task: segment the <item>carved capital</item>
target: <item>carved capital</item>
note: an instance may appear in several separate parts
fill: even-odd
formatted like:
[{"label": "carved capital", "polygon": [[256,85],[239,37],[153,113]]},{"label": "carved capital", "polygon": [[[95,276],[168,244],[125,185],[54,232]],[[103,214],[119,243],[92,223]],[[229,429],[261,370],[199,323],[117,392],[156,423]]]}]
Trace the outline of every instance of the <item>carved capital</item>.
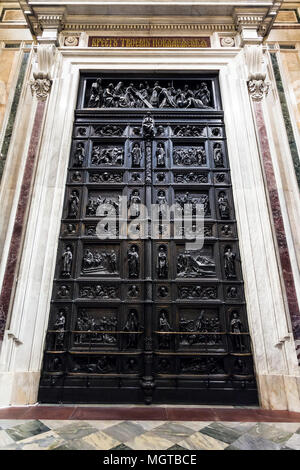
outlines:
[{"label": "carved capital", "polygon": [[244,50],[245,56],[245,60],[248,71],[248,78],[247,82],[248,88],[249,93],[253,101],[261,101],[266,94],[267,96],[270,86],[270,84],[265,81],[266,75],[264,68],[263,54],[262,45],[247,45]]},{"label": "carved capital", "polygon": [[33,95],[35,94],[39,101],[45,101],[50,91],[52,82],[51,79],[51,70],[54,63],[55,53],[56,49],[55,49],[54,45],[44,44],[39,44],[37,47],[37,65],[36,69],[33,73],[34,78],[30,83],[31,90]]},{"label": "carved capital", "polygon": [[50,80],[46,78],[37,78],[32,80],[31,80],[30,84],[32,95],[36,94],[36,96],[39,101],[45,101],[47,98],[51,88],[51,80]]},{"label": "carved capital", "polygon": [[248,86],[248,90],[251,97],[253,101],[260,101],[263,99],[264,95],[267,95],[270,87],[270,84],[264,80],[260,79],[252,79],[254,80],[250,80],[247,82]]}]

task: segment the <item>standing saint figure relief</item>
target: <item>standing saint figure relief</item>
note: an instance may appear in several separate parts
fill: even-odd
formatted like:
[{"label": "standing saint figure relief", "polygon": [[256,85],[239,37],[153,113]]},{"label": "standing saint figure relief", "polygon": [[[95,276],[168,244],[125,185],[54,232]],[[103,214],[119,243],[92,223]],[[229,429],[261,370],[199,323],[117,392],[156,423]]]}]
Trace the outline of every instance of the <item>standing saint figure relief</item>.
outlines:
[{"label": "standing saint figure relief", "polygon": [[156,153],[157,163],[157,167],[159,167],[161,168],[166,166],[166,154],[165,150],[164,145],[161,141],[159,144],[158,142]]},{"label": "standing saint figure relief", "polygon": [[137,332],[140,331],[140,324],[139,324],[137,311],[135,309],[131,309],[128,314],[127,320],[124,326],[123,330],[124,332],[128,332],[128,334],[124,335],[126,339],[126,349],[132,348],[136,348],[138,344],[138,336],[139,336]]},{"label": "standing saint figure relief", "polygon": [[77,190],[73,190],[70,196],[69,201],[69,211],[68,216],[71,218],[76,218],[78,214],[79,208],[79,194]]},{"label": "standing saint figure relief", "polygon": [[168,277],[168,267],[167,250],[165,246],[161,245],[158,250],[157,261],[157,274],[158,278],[165,279]]},{"label": "standing saint figure relief", "polygon": [[232,278],[236,278],[236,269],[235,265],[236,253],[233,252],[230,246],[225,247],[224,256],[224,269],[225,275],[227,279]]},{"label": "standing saint figure relief", "polygon": [[129,249],[127,254],[128,264],[128,272],[129,278],[138,278],[139,274],[139,256],[138,249],[136,245],[132,245]]},{"label": "standing saint figure relief", "polygon": [[71,277],[71,272],[73,256],[70,245],[67,245],[64,252],[63,251],[62,258],[63,262],[62,271],[61,273],[62,277],[68,278]]},{"label": "standing saint figure relief", "polygon": [[141,165],[142,155],[142,151],[140,146],[138,142],[134,143],[131,153],[132,161],[132,167],[137,168],[139,168]]}]

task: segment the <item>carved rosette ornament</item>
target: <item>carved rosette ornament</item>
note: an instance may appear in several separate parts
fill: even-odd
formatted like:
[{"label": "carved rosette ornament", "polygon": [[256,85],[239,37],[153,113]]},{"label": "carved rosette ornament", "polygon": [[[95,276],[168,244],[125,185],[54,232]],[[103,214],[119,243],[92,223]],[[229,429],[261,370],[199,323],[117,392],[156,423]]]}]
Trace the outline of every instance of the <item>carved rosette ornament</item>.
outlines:
[{"label": "carved rosette ornament", "polygon": [[264,95],[268,94],[270,88],[270,84],[263,79],[253,79],[248,81],[248,90],[251,97],[253,101],[260,101],[263,99]]}]

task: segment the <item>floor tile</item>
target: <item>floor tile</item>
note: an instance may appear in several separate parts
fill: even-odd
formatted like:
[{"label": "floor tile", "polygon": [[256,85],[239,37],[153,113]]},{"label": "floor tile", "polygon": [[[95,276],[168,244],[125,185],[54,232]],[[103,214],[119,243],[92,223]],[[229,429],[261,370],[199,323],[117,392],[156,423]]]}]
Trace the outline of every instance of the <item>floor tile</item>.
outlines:
[{"label": "floor tile", "polygon": [[132,449],[124,444],[121,444],[117,445],[117,446],[110,449],[111,450],[113,451],[118,450],[132,450]]},{"label": "floor tile", "polygon": [[15,441],[19,441],[48,431],[51,430],[40,421],[38,420],[34,420],[36,421],[28,421],[24,423],[14,426],[11,428],[6,429],[7,434]]},{"label": "floor tile", "polygon": [[194,433],[194,430],[185,426],[180,423],[172,422],[167,422],[162,425],[156,428],[151,431],[154,435],[170,441],[175,444],[189,436]]},{"label": "floor tile", "polygon": [[107,435],[112,437],[120,442],[125,442],[145,432],[144,428],[139,424],[135,422],[129,421],[125,421],[113,426],[105,429],[104,431]]},{"label": "floor tile", "polygon": [[236,429],[231,428],[223,425],[223,424],[218,422],[214,422],[208,426],[201,429],[201,433],[212,437],[216,439],[217,440],[230,444],[232,443],[242,435],[242,433]]},{"label": "floor tile", "polygon": [[6,432],[5,430],[0,430],[0,449],[11,444],[14,444],[15,442]]},{"label": "floor tile", "polygon": [[88,435],[98,431],[98,429],[83,421],[77,421],[58,428],[56,431],[64,440],[71,440],[80,439]]},{"label": "floor tile", "polygon": [[222,422],[222,424],[227,427],[235,430],[239,432],[242,434],[247,432],[254,427],[256,423],[254,422],[235,422],[226,421]]},{"label": "floor tile", "polygon": [[155,428],[160,426],[166,422],[164,421],[143,421],[139,420],[141,421],[132,421],[132,422],[141,426],[142,426],[145,431],[149,431]]},{"label": "floor tile", "polygon": [[187,438],[177,443],[187,449],[192,450],[224,450],[228,445],[228,444],[217,440],[211,437],[200,432],[196,432]]},{"label": "floor tile", "polygon": [[173,446],[166,450],[171,450],[175,451],[179,450],[180,451],[184,450],[182,451],[186,450],[185,448],[177,444],[174,444]]},{"label": "floor tile", "polygon": [[251,435],[255,437],[262,437],[268,440],[270,440],[276,443],[280,444],[284,443],[291,437],[293,433],[284,431],[285,430],[280,429],[277,427],[269,424],[263,423],[258,423],[249,431],[249,435]]},{"label": "floor tile", "polygon": [[63,444],[64,440],[57,434],[52,430],[39,434],[17,442],[13,445],[7,446],[6,450],[14,449],[19,450],[53,450]]},{"label": "floor tile", "polygon": [[290,438],[290,439],[285,442],[285,445],[290,448],[296,450],[300,450],[300,434],[296,433]]},{"label": "floor tile", "polygon": [[124,421],[118,420],[92,420],[88,421],[85,422],[89,423],[92,427],[99,429],[97,430],[101,430],[112,427],[113,426],[121,423]]},{"label": "floor tile", "polygon": [[235,441],[234,441],[233,445],[234,447],[239,449],[240,450],[280,450],[280,445],[268,440],[261,437],[255,437],[247,433],[245,434],[244,434]]},{"label": "floor tile", "polygon": [[170,448],[174,443],[168,440],[163,438],[156,435],[151,431],[150,431],[124,443],[129,447],[134,450],[165,450]]},{"label": "floor tile", "polygon": [[95,450],[109,450],[121,444],[122,443],[118,440],[108,435],[104,432],[100,431],[97,432],[84,437],[82,441],[90,446]]},{"label": "floor tile", "polygon": [[294,433],[298,431],[298,430],[300,431],[299,425],[300,427],[300,422],[298,423],[287,423],[281,422],[283,423],[276,422],[274,423],[270,422],[267,424],[274,426],[279,429],[280,429],[289,433]]},{"label": "floor tile", "polygon": [[211,424],[211,422],[209,421],[174,421],[174,423],[180,424],[195,431],[199,431],[203,428]]},{"label": "floor tile", "polygon": [[41,419],[40,421],[46,426],[50,429],[54,429],[53,430],[60,428],[69,424],[74,424],[74,421],[72,420],[53,420]]},{"label": "floor tile", "polygon": [[28,422],[28,420],[14,419],[0,419],[0,429],[5,429],[14,427],[14,426],[22,424]]}]

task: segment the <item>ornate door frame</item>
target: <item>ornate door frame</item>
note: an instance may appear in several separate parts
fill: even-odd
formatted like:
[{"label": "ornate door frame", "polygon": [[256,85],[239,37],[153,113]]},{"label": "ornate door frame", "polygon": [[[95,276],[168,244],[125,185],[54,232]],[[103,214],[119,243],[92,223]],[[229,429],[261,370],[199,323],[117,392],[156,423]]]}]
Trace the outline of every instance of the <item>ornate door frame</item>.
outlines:
[{"label": "ornate door frame", "polygon": [[32,201],[27,223],[27,229],[17,288],[13,306],[9,333],[5,336],[1,353],[1,368],[2,404],[24,404],[36,402],[45,334],[48,321],[49,307],[63,200],[66,175],[71,140],[73,120],[80,70],[173,71],[179,68],[183,71],[194,72],[207,70],[218,71],[224,112],[231,173],[248,312],[249,329],[252,337],[255,367],[261,405],[266,408],[295,409],[300,405],[297,399],[297,382],[299,375],[294,345],[292,340],[277,348],[280,339],[289,333],[272,235],[272,231],[251,110],[247,89],[243,53],[240,49],[228,50],[212,49],[208,51],[184,50],[154,50],[150,52],[142,50],[96,50],[60,50],[55,68],[53,84],[48,105]]}]

